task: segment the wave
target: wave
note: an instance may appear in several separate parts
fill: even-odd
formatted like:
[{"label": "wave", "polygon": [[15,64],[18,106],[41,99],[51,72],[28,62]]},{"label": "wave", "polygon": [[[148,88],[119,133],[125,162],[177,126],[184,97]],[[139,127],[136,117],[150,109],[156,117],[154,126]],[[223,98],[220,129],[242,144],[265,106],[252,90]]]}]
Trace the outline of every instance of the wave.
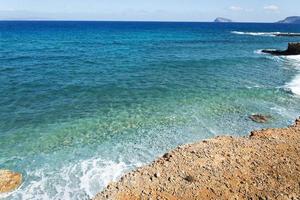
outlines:
[{"label": "wave", "polygon": [[277,36],[275,35],[282,33],[280,32],[247,32],[235,31],[231,31],[232,34],[243,35],[259,36],[268,36],[272,37]]},{"label": "wave", "polygon": [[55,170],[47,169],[47,166],[33,171],[26,174],[25,181],[19,189],[11,193],[3,194],[0,198],[25,199],[90,199],[96,195],[102,189],[112,181],[115,181],[126,172],[136,167],[140,167],[143,163],[132,162],[134,163],[127,164],[121,161],[117,162],[109,161],[97,158],[90,158],[92,159],[83,160],[75,164],[69,164],[60,169]]},{"label": "wave", "polygon": [[284,58],[288,63],[290,65],[296,68],[299,72],[290,82],[285,85],[285,87],[289,89],[290,91],[298,96],[300,96],[300,55],[295,55],[293,56],[284,56]]},{"label": "wave", "polygon": [[[267,53],[265,53],[264,54],[263,49],[257,49],[259,50],[255,50],[254,53],[260,55],[264,56],[266,58],[274,61],[275,62],[285,62],[287,61],[286,57],[288,56],[274,56]],[[273,50],[277,50],[275,49],[266,49],[271,51]]]},{"label": "wave", "polygon": [[263,49],[258,49],[260,50],[255,50],[254,53],[257,54],[261,55],[265,55],[267,54],[263,52]]},{"label": "wave", "polygon": [[267,57],[268,58],[273,60],[276,62],[283,62],[289,68],[291,67],[295,69],[299,72],[290,82],[284,85],[284,89],[298,96],[300,96],[300,55],[282,56],[273,56],[265,53],[264,54],[260,48],[259,50],[255,50],[254,53],[261,55],[266,55]]},{"label": "wave", "polygon": [[300,36],[300,33],[296,33],[284,32],[249,32],[235,31],[231,31],[232,34],[242,35],[259,36],[267,36],[271,37],[280,36]]},{"label": "wave", "polygon": [[287,84],[286,83],[286,87],[290,89],[291,92],[299,96],[300,96],[300,75],[297,75],[292,81]]},{"label": "wave", "polygon": [[232,34],[242,35],[259,36],[267,36],[271,37],[280,36],[300,36],[300,33],[296,33],[280,32],[249,32],[235,31],[231,31]]}]

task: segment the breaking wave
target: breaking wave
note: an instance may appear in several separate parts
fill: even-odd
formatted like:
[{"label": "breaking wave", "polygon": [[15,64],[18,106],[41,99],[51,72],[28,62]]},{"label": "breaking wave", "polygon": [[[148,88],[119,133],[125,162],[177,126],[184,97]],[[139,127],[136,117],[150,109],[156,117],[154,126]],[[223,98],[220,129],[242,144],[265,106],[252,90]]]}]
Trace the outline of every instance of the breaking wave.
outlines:
[{"label": "breaking wave", "polygon": [[299,72],[299,74],[298,74],[293,78],[291,82],[288,83],[284,86],[287,88],[293,93],[300,96],[300,55],[296,55],[298,56],[285,56],[285,58],[289,63],[291,65],[295,67]]},{"label": "breaking wave", "polygon": [[54,171],[46,168],[42,168],[33,171],[25,176],[30,177],[30,181],[23,185],[17,190],[12,193],[3,194],[0,198],[27,199],[90,199],[98,192],[111,182],[117,179],[126,172],[134,168],[141,166],[141,163],[137,163],[127,164],[121,161],[119,162],[108,161],[97,158],[90,159],[84,160],[80,162],[67,165],[60,169]]},{"label": "breaking wave", "polygon": [[272,56],[261,51],[263,50],[259,49],[254,51],[255,54],[263,55],[267,55],[267,58],[274,60],[276,62],[283,62],[289,67],[291,67],[295,69],[299,72],[291,81],[286,84],[285,84],[284,88],[293,93],[300,96],[300,55],[284,56]]},{"label": "breaking wave", "polygon": [[275,34],[279,34],[282,32],[245,32],[237,31],[233,31],[230,33],[240,35],[244,35],[259,36],[269,36],[273,37],[277,35]]}]

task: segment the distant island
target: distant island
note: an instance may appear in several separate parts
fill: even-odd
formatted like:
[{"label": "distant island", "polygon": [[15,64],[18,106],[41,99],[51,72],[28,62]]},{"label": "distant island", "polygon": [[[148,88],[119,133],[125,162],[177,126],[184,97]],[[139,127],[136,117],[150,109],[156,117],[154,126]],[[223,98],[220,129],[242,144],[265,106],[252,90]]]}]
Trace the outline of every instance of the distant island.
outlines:
[{"label": "distant island", "polygon": [[292,17],[288,17],[283,20],[276,22],[279,23],[294,24],[300,24],[300,16],[290,16]]},{"label": "distant island", "polygon": [[[275,22],[276,23],[292,24],[300,24],[300,16],[292,16],[288,17],[282,20]],[[227,18],[221,17],[217,17],[214,21],[214,22],[219,23],[229,23],[233,22],[232,20]]]},{"label": "distant island", "polygon": [[225,23],[234,22],[230,19],[221,17],[219,17],[215,19],[214,22],[221,23]]}]

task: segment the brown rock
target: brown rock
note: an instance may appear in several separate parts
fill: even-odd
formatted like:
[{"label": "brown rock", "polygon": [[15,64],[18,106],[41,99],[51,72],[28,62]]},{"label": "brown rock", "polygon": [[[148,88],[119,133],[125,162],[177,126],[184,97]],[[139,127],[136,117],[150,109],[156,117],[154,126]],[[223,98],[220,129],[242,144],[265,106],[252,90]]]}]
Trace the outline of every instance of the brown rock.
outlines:
[{"label": "brown rock", "polygon": [[0,193],[4,193],[13,191],[14,190],[20,186],[22,182],[22,175],[19,173],[14,172],[7,170],[1,170],[0,168]]},{"label": "brown rock", "polygon": [[[180,148],[176,148],[164,156],[164,159],[159,159],[150,164],[139,169],[125,177],[123,182],[112,183],[112,185],[118,185],[118,188],[114,187],[108,187],[94,198],[95,200],[110,199],[118,200],[133,199],[158,199],[171,200],[175,199],[180,200],[186,199],[190,200],[209,199],[227,200],[228,199],[300,199],[300,161],[299,157],[300,153],[300,122],[298,119],[293,126],[286,128],[280,128],[266,129],[259,131],[253,131],[250,137],[220,137],[208,140],[208,143],[199,142],[194,144],[185,145]],[[160,175],[152,182],[147,174],[154,174],[159,172]],[[165,158],[172,158],[171,162]],[[192,151],[197,152],[193,155]],[[168,166],[164,165],[168,162]]]}]

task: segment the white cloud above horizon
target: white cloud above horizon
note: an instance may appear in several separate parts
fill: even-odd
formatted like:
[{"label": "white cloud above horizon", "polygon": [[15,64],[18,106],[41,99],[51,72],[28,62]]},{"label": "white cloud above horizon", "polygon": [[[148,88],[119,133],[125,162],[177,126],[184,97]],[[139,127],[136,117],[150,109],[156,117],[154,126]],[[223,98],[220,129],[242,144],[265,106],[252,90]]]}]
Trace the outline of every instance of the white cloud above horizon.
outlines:
[{"label": "white cloud above horizon", "polygon": [[255,11],[251,8],[245,8],[238,6],[231,6],[230,5],[229,10],[238,12],[241,11],[250,12]]},{"label": "white cloud above horizon", "polygon": [[276,12],[278,12],[280,10],[279,6],[275,5],[266,5],[268,6],[264,6],[263,9],[267,11]]},{"label": "white cloud above horizon", "polygon": [[223,16],[242,22],[272,22],[280,20],[289,16],[300,16],[299,8],[300,4],[300,0],[246,0],[242,1],[232,0],[212,0],[208,1],[202,0],[186,0],[184,3],[180,0],[154,0],[150,1],[142,0],[125,0],[110,0],[46,0],[39,1],[33,0],[0,0],[0,19],[27,19],[84,20],[100,20],[135,21],[213,21],[216,17]]},{"label": "white cloud above horizon", "polygon": [[238,6],[230,6],[229,9],[233,11],[240,11],[244,10],[242,7]]}]

